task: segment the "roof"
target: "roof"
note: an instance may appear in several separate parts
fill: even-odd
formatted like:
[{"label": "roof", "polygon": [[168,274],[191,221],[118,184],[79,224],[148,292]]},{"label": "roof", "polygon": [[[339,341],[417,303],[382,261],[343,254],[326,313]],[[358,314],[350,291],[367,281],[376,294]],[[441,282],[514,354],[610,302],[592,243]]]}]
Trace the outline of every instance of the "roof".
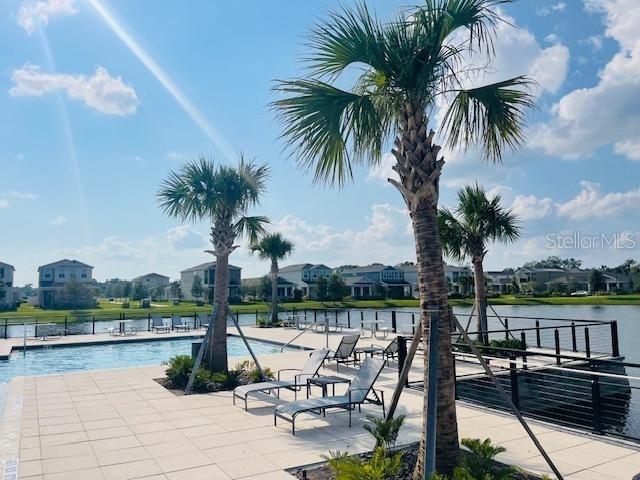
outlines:
[{"label": "roof", "polygon": [[133,281],[139,280],[148,277],[160,277],[164,278],[169,279],[170,277],[156,273],[152,272],[152,273],[145,274],[134,278]]},{"label": "roof", "polygon": [[398,269],[392,266],[379,264],[377,265],[373,264],[375,265],[371,265],[345,270],[341,274],[351,275],[360,273],[379,272],[383,270],[394,269]]},{"label": "roof", "polygon": [[0,265],[7,267],[15,271],[15,267],[12,265],[4,262],[0,262]]},{"label": "roof", "polygon": [[393,268],[395,268],[404,272],[417,272],[417,265],[413,264],[414,265],[397,265]]},{"label": "roof", "polygon": [[83,267],[93,269],[94,267],[84,263],[77,260],[62,259],[61,260],[44,265],[38,267],[38,271],[43,268],[64,267]]},{"label": "roof", "polygon": [[331,268],[323,264],[300,263],[301,264],[294,264],[279,268],[279,272],[293,272],[297,271],[317,268],[321,268],[331,270]]},{"label": "roof", "polygon": [[[191,267],[181,271],[181,273],[195,271],[205,270],[212,269],[216,267],[216,262],[208,262],[192,267]],[[239,267],[229,264],[229,268],[234,269],[241,269],[241,267]]]}]

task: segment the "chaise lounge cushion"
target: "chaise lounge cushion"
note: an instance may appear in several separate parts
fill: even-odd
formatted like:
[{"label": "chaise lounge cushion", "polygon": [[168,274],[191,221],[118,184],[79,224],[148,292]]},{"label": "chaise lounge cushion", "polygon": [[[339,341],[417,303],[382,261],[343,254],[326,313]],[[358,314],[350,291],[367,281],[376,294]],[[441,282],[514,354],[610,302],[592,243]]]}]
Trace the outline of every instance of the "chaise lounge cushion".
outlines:
[{"label": "chaise lounge cushion", "polygon": [[299,412],[312,410],[318,408],[328,408],[343,404],[348,406],[349,402],[349,398],[345,395],[340,396],[320,397],[312,398],[305,400],[278,405],[276,408],[276,413],[280,414],[284,414],[292,416]]},{"label": "chaise lounge cushion", "polygon": [[295,383],[291,381],[272,381],[268,382],[263,382],[252,384],[240,386],[233,391],[236,396],[241,396],[245,397],[250,393],[273,389],[292,387],[294,387]]}]

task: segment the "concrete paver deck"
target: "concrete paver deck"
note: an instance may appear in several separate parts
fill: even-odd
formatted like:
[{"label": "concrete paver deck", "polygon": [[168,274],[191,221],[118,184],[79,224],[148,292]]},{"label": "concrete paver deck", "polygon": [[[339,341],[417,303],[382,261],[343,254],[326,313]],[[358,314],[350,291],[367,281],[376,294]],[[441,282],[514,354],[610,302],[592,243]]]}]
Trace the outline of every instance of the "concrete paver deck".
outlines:
[{"label": "concrete paver deck", "polygon": [[[361,414],[355,414],[353,428],[348,428],[345,412],[328,413],[326,418],[311,415],[299,417],[296,436],[291,436],[288,423],[273,427],[273,407],[278,401],[291,401],[294,394],[283,392],[281,400],[270,397],[250,401],[248,412],[232,405],[231,392],[177,397],[153,380],[164,375],[164,366],[145,367],[68,373],[60,375],[15,378],[9,385],[0,432],[0,457],[4,462],[19,459],[19,478],[32,480],[83,479],[190,479],[280,479],[293,478],[284,469],[321,461],[331,449],[357,453],[373,448],[373,441],[362,427],[365,413],[381,414],[380,407],[366,406]],[[567,479],[598,480],[605,479],[628,479],[640,470],[640,453],[636,447],[606,442],[601,439],[531,421],[533,430]],[[489,438],[508,449],[499,459],[536,472],[550,472],[515,417],[458,403],[460,437]],[[420,438],[422,418],[422,395],[407,390],[402,396],[398,412],[407,416],[400,435],[400,443],[410,443]],[[309,352],[289,351],[283,354],[259,356],[262,365],[275,370],[303,364]],[[249,328],[243,328],[248,337],[284,343],[294,336],[293,330]],[[392,363],[383,372],[377,384],[390,399],[397,377],[397,365]],[[324,347],[327,337],[323,334],[305,333],[295,344],[312,348]],[[333,333],[328,336],[329,345],[334,349],[342,335]],[[340,375],[353,375],[355,368],[341,366]],[[320,373],[335,374],[335,366],[329,365]],[[361,344],[381,343],[385,340],[363,339]],[[421,373],[417,367],[411,374],[417,379]]]}]

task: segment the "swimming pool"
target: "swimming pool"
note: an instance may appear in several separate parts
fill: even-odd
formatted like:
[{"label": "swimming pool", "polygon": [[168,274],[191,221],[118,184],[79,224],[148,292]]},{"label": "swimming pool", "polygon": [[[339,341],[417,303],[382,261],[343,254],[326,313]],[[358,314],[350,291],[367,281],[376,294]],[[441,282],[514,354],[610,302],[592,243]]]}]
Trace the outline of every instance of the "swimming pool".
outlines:
[{"label": "swimming pool", "polygon": [[[28,349],[25,356],[22,351],[14,351],[8,360],[0,360],[0,383],[8,383],[13,377],[22,376],[42,375],[74,371],[130,367],[145,365],[158,365],[175,355],[182,354],[191,354],[191,345],[195,338],[181,338],[168,340],[138,341],[80,346],[58,346],[50,345],[35,349]],[[228,356],[233,357],[248,355],[248,351],[239,337],[228,336]],[[249,342],[256,355],[280,353],[280,345],[253,340]],[[232,358],[229,366],[234,365]]]}]

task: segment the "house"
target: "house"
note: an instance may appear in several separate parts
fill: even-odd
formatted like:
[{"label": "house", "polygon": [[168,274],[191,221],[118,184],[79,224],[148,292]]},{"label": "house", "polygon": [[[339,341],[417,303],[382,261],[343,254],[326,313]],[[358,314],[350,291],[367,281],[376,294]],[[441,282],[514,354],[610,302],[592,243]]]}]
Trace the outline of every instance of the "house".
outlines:
[{"label": "house", "polygon": [[92,273],[93,267],[77,260],[65,259],[38,267],[38,303],[40,307],[44,308],[52,306],[55,300],[55,295],[63,289],[65,285],[71,281],[75,281],[79,283],[88,284],[93,283]]},{"label": "house", "polygon": [[303,296],[309,298],[316,298],[316,284],[319,278],[327,278],[332,274],[332,269],[322,264],[315,264],[304,263],[300,264],[295,264],[286,266],[279,269],[279,276],[295,285],[295,287],[301,290]]},{"label": "house", "polygon": [[[593,269],[588,270],[574,269],[563,270],[563,269],[542,268],[540,269],[519,269],[516,273],[516,279],[522,291],[534,291],[538,292],[557,291],[570,293],[581,290],[589,292],[594,292],[592,281]],[[610,292],[631,290],[632,284],[628,275],[609,271],[602,271],[603,281],[605,285],[605,291]]]},{"label": "house", "polygon": [[[271,286],[271,278],[268,274],[267,276],[255,278],[242,279],[242,284],[243,296],[255,298],[259,298],[261,293],[258,290],[261,282],[266,279],[268,283],[268,287],[266,290],[266,300],[270,302],[272,293]],[[279,299],[293,299],[295,290],[297,289],[297,285],[278,275],[277,282],[277,294]]]},{"label": "house", "polygon": [[[133,283],[141,283],[143,286],[149,297],[152,297],[158,300],[168,298],[166,295],[166,290],[170,282],[170,278],[166,276],[156,273],[150,273],[137,277],[132,280]],[[162,295],[157,295],[160,289],[162,289]]]},{"label": "house", "polygon": [[[468,294],[473,292],[473,274],[471,270],[468,266],[453,266],[444,263],[445,276],[449,289],[449,294]],[[405,264],[394,267],[404,272],[404,280],[410,284],[413,298],[419,298],[419,291],[417,265],[413,264]]]},{"label": "house", "polygon": [[[191,291],[195,276],[198,275],[202,281],[205,298],[212,296],[215,282],[216,262],[207,262],[181,271],[181,290],[183,298],[188,301],[193,301],[197,300],[193,295]],[[228,281],[229,295],[230,299],[241,297],[241,268],[233,265],[229,265],[229,277]]]},{"label": "house", "polygon": [[379,264],[373,264],[366,266],[353,268],[344,270],[340,274],[342,278],[349,287],[354,298],[370,296],[373,294],[377,295],[379,291],[384,291],[386,296],[393,298],[401,298],[412,295],[412,284],[406,281],[404,275],[404,271],[396,267]]},{"label": "house", "polygon": [[538,292],[546,291],[550,283],[559,278],[567,275],[567,271],[562,269],[554,268],[521,268],[516,271],[516,280],[521,292],[533,291]]},{"label": "house", "polygon": [[14,307],[18,301],[18,293],[14,287],[14,276],[15,268],[8,263],[0,262],[0,309],[5,309]]},{"label": "house", "polygon": [[486,292],[489,294],[505,294],[513,292],[513,285],[515,278],[515,273],[511,270],[505,270],[501,271],[485,271],[486,285]]}]

